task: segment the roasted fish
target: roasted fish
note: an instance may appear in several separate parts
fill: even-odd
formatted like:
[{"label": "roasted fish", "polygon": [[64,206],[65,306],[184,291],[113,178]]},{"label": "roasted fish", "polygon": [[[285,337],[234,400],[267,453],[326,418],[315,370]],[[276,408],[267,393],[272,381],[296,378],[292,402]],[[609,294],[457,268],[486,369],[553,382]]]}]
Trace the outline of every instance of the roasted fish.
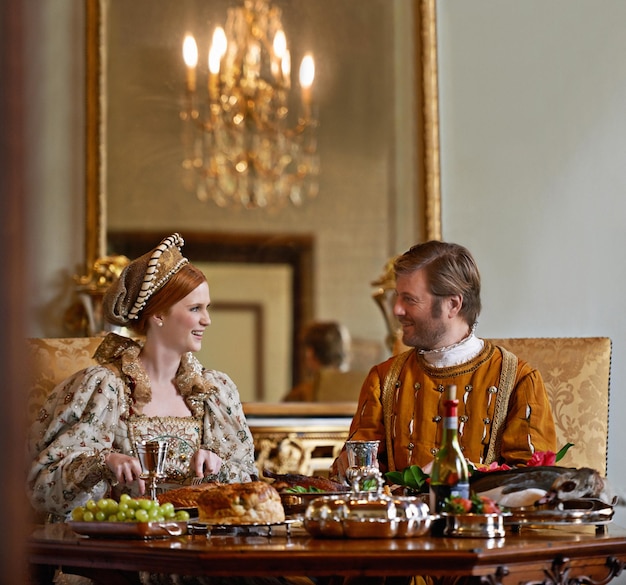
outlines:
[{"label": "roasted fish", "polygon": [[530,506],[536,504],[547,504],[583,498],[595,498],[612,505],[614,500],[606,480],[595,470],[588,468],[568,468],[556,466],[537,466],[490,472],[476,472],[471,476],[470,481],[472,491],[488,496],[502,505],[512,507]]}]

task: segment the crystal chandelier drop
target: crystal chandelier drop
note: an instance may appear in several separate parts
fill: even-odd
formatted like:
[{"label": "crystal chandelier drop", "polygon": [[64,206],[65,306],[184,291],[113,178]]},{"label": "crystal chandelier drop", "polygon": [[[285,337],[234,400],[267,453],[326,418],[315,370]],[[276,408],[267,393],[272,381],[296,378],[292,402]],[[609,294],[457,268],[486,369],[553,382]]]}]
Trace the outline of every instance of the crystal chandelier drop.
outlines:
[{"label": "crystal chandelier drop", "polygon": [[[281,19],[281,10],[264,0],[244,0],[243,6],[228,9],[225,27],[215,27],[208,52],[207,69],[198,68],[198,46],[192,34],[186,35],[183,45],[183,56],[187,72],[185,105],[182,111],[184,152],[183,163],[186,188],[195,192],[200,201],[212,201],[220,207],[238,205],[247,208],[276,208],[291,203],[297,206],[317,194],[319,169],[316,138],[317,121],[311,94],[316,69],[311,54],[303,56],[299,72],[299,91],[292,91],[291,72],[291,57]],[[206,84],[198,83],[206,77]]]}]

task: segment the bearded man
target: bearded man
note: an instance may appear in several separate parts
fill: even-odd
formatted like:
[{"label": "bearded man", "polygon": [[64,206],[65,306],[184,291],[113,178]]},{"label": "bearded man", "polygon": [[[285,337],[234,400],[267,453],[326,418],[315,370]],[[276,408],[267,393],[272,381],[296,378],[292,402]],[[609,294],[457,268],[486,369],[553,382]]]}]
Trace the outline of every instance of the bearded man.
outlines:
[{"label": "bearded man", "polygon": [[[457,386],[459,442],[466,458],[472,463],[489,465],[494,462],[516,465],[527,463],[535,451],[556,451],[556,437],[552,412],[541,374],[534,368],[505,349],[474,335],[481,307],[479,270],[470,252],[462,245],[437,241],[430,241],[414,246],[395,260],[396,297],[393,310],[402,328],[402,341],[409,349],[372,368],[361,389],[357,410],[350,427],[349,440],[380,440],[379,462],[382,473],[414,465],[427,469],[442,444],[445,387],[452,384]],[[344,480],[348,457],[344,449],[332,465],[331,477]]]}]

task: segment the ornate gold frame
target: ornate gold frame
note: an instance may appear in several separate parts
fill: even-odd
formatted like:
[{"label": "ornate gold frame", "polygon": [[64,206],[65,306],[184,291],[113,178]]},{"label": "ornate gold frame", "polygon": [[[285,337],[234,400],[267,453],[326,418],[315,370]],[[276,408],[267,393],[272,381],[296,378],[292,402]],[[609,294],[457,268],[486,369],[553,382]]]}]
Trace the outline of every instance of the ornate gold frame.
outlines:
[{"label": "ornate gold frame", "polygon": [[[416,163],[423,179],[420,189],[423,193],[415,193],[418,198],[423,194],[424,203],[422,209],[425,234],[426,239],[441,239],[441,209],[440,176],[438,86],[436,16],[436,0],[418,0],[418,9],[416,21],[416,51],[418,52],[416,82],[419,86],[417,94],[422,100],[417,106],[417,117],[423,129],[423,139]],[[102,182],[102,174],[100,145],[102,133],[102,112],[100,102],[102,65],[101,42],[104,24],[102,16],[101,0],[85,1],[86,11],[86,193],[85,216],[85,260],[88,273],[92,272],[95,262],[106,255],[106,205],[105,188]]]},{"label": "ornate gold frame", "polygon": [[427,240],[440,240],[442,236],[441,229],[440,155],[439,130],[438,64],[436,4],[436,0],[420,0],[419,18],[421,22],[421,29],[415,37],[420,39],[421,45],[418,49],[421,53],[421,61],[422,65],[421,74],[416,76],[421,82],[422,87],[420,92],[423,97],[423,143],[424,147],[423,156],[421,161],[424,193],[425,233]]}]

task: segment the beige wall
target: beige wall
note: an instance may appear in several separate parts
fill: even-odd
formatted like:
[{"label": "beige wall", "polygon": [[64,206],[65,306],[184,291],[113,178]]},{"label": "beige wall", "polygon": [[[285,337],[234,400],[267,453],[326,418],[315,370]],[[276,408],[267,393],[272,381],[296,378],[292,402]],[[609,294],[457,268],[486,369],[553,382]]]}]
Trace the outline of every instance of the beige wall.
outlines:
[{"label": "beige wall", "polygon": [[26,78],[28,100],[27,139],[27,176],[29,190],[33,195],[31,203],[30,255],[32,259],[33,285],[28,299],[29,311],[28,334],[34,336],[63,336],[63,313],[72,285],[72,275],[83,271],[84,251],[84,72],[84,12],[82,3],[72,0],[56,0],[52,2],[23,3],[30,7],[26,14],[27,23]]},{"label": "beige wall", "polygon": [[[482,269],[484,309],[478,332],[487,337],[522,336],[609,336],[613,339],[608,466],[608,478],[623,497],[626,490],[626,470],[622,446],[626,441],[623,415],[626,410],[626,313],[622,304],[626,294],[626,273],[623,260],[626,247],[626,113],[626,37],[623,33],[626,4],[620,0],[473,0],[438,1],[439,23],[443,214],[443,238],[461,242],[473,250]],[[626,524],[624,508],[618,512],[622,526]]]}]

